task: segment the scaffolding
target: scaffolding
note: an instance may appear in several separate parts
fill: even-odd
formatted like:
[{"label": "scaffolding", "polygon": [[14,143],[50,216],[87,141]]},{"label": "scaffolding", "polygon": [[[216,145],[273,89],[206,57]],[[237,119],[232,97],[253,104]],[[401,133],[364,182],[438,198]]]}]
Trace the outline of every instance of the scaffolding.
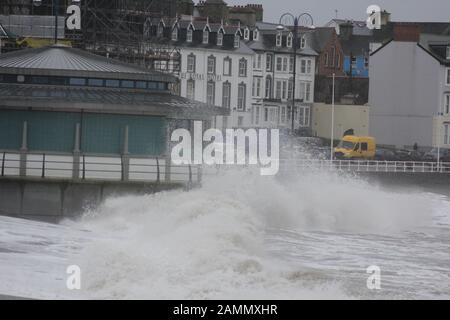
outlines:
[{"label": "scaffolding", "polygon": [[[0,15],[10,16],[14,15],[21,16],[53,16],[56,8],[59,16],[66,16],[67,7],[73,3],[80,4],[82,20],[82,30],[78,31],[65,29],[63,37],[71,42],[73,46],[93,53],[146,67],[147,68],[178,75],[180,71],[180,54],[179,49],[167,43],[163,43],[157,39],[149,38],[144,36],[144,25],[148,20],[156,21],[163,17],[175,18],[177,13],[177,0],[83,0],[79,1],[66,0],[42,0],[39,6],[33,5],[33,0],[0,0]],[[54,6],[57,1],[58,5]]]}]

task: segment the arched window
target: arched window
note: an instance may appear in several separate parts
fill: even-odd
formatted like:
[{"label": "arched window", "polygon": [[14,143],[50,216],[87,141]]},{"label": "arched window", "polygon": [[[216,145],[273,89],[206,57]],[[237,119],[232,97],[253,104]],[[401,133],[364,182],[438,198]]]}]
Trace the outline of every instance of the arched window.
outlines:
[{"label": "arched window", "polygon": [[193,31],[190,27],[187,31],[187,36],[186,41],[188,42],[192,42],[193,38]]},{"label": "arched window", "polygon": [[292,33],[290,33],[287,38],[287,46],[288,48],[292,48],[293,42],[293,37]]},{"label": "arched window", "polygon": [[217,35],[217,44],[218,46],[222,46],[223,44],[223,33],[219,30],[218,34]]},{"label": "arched window", "polygon": [[172,41],[177,41],[178,39],[178,27],[174,27],[172,31],[172,35],[171,37]]},{"label": "arched window", "polygon": [[253,32],[253,40],[255,41],[259,41],[259,33],[258,29],[255,29]]},{"label": "arched window", "polygon": [[276,45],[277,47],[281,47],[282,45],[282,33],[280,32],[278,32],[276,36]]},{"label": "arched window", "polygon": [[203,44],[208,44],[209,42],[209,33],[208,29],[204,28],[206,29],[203,32]]}]

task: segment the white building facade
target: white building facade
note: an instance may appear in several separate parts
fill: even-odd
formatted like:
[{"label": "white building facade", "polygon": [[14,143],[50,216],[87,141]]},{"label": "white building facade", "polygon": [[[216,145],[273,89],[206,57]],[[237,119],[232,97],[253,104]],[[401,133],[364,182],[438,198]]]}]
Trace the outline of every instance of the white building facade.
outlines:
[{"label": "white building facade", "polygon": [[[180,90],[181,96],[209,104],[224,107],[230,109],[230,116],[219,116],[212,120],[213,127],[222,128],[291,128],[291,116],[292,112],[294,59],[293,50],[293,34],[289,29],[277,30],[276,25],[263,23],[251,28],[239,25],[233,26],[221,24],[211,24],[205,21],[176,21],[166,33],[180,50],[181,57]],[[314,100],[315,59],[317,55],[302,37],[298,44],[297,57],[294,119],[296,129],[306,134],[311,132],[312,107]],[[155,31],[160,34],[164,34],[164,30]]]}]

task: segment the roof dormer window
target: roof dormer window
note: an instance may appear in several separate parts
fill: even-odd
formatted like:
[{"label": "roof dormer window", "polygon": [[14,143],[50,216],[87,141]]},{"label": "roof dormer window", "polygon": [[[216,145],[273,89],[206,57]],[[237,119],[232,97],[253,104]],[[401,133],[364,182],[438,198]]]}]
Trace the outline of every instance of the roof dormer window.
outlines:
[{"label": "roof dormer window", "polygon": [[172,41],[177,41],[178,39],[178,28],[176,27],[174,27],[172,31],[172,35],[171,37]]},{"label": "roof dormer window", "polygon": [[306,40],[305,36],[302,36],[300,42],[300,48],[303,49],[306,47]]},{"label": "roof dormer window", "polygon": [[450,44],[448,47],[447,45],[446,52],[446,59],[449,60],[450,60]]},{"label": "roof dormer window", "polygon": [[237,33],[234,37],[234,46],[235,48],[239,48],[240,46],[240,37]]},{"label": "roof dormer window", "polygon": [[250,31],[247,27],[244,31],[244,38],[245,40],[249,40],[250,38]]},{"label": "roof dormer window", "polygon": [[158,27],[157,32],[157,37],[162,37],[163,35],[164,28],[162,24],[161,23]]},{"label": "roof dormer window", "polygon": [[209,32],[206,28],[203,32],[203,44],[208,44],[209,42]]},{"label": "roof dormer window", "polygon": [[187,36],[186,41],[190,43],[192,42],[193,36],[193,31],[192,29],[188,29],[187,32]]},{"label": "roof dormer window", "polygon": [[282,33],[280,32],[278,32],[276,36],[276,45],[277,47],[281,47],[282,45]]},{"label": "roof dormer window", "polygon": [[290,33],[287,38],[287,46],[288,48],[292,48],[293,42],[293,37],[292,33]]},{"label": "roof dormer window", "polygon": [[255,41],[259,41],[259,32],[256,28],[253,32],[253,40]]},{"label": "roof dormer window", "polygon": [[217,44],[218,46],[222,46],[223,44],[223,34],[220,30],[217,35]]}]

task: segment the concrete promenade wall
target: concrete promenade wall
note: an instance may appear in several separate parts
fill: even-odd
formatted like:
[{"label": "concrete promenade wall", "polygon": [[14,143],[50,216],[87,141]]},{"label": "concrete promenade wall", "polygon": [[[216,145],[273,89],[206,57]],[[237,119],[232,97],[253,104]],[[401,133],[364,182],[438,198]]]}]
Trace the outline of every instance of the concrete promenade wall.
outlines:
[{"label": "concrete promenade wall", "polygon": [[186,188],[186,184],[164,183],[120,182],[91,181],[43,180],[40,179],[0,178],[0,215],[4,215],[22,218],[52,222],[57,222],[65,218],[74,218],[79,216],[89,208],[94,208],[100,204],[109,197],[133,194],[137,195],[150,194],[162,191],[182,188]]}]

